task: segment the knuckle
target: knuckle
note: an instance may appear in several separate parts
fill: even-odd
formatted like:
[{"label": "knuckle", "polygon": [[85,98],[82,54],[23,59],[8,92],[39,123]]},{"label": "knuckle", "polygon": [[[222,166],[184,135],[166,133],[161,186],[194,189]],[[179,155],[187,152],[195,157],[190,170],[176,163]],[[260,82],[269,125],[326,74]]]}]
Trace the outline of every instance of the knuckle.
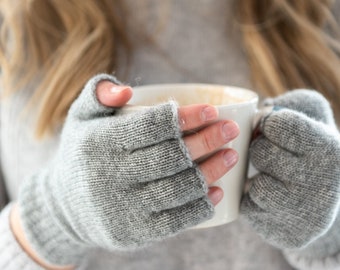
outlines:
[{"label": "knuckle", "polygon": [[215,166],[211,166],[210,164],[205,167],[205,172],[204,174],[207,182],[209,183],[218,179],[219,177],[220,179],[220,175],[219,170],[217,170]]},{"label": "knuckle", "polygon": [[210,137],[209,133],[203,132],[200,135],[202,144],[204,149],[209,152],[216,149],[217,147],[217,146],[214,140],[212,140],[211,135]]}]

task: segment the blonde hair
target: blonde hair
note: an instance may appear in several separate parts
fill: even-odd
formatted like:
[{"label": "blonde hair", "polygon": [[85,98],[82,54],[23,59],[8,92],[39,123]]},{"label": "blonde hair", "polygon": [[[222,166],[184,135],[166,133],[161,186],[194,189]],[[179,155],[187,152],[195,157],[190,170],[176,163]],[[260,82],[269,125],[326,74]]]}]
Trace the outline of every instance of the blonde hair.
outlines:
[{"label": "blonde hair", "polygon": [[118,53],[119,49],[126,55],[130,54],[131,46],[127,35],[125,31],[126,11],[122,1],[108,0],[95,1],[91,0],[48,0],[20,0],[16,1],[4,0],[0,4],[0,10],[2,19],[1,32],[0,62],[5,96],[6,95],[19,90],[32,81],[38,82],[32,98],[33,104],[38,105],[36,134],[39,138],[46,133],[50,133],[61,124],[67,113],[68,109],[86,82],[94,75],[101,72],[112,73],[116,68]]},{"label": "blonde hair", "polygon": [[[2,82],[5,94],[10,94],[23,88],[33,81],[37,83],[32,100],[38,107],[37,118],[36,135],[40,137],[55,130],[63,121],[70,105],[77,96],[88,79],[97,73],[104,72],[111,73],[117,69],[117,54],[129,56],[133,50],[127,31],[128,11],[122,0],[63,0],[2,0],[0,4],[1,27],[0,54],[0,63],[2,75]],[[290,89],[301,87],[316,89],[331,100],[338,115],[340,106],[340,63],[336,52],[340,50],[338,43],[325,34],[324,28],[326,24],[335,26],[330,10],[330,0],[261,0],[257,1],[237,0],[235,4],[238,24],[242,32],[252,74],[254,85],[263,95],[269,96],[280,94]]]},{"label": "blonde hair", "polygon": [[[332,2],[328,0],[262,0],[258,1],[238,0],[235,4],[238,25],[243,34],[243,42],[250,66],[254,86],[262,93],[267,96],[275,96],[295,88],[304,88],[315,89],[328,98],[331,102],[339,120],[340,114],[340,63],[339,58],[340,46],[338,42],[331,34],[338,36],[338,27],[330,11]],[[325,28],[329,31],[327,35]]]}]

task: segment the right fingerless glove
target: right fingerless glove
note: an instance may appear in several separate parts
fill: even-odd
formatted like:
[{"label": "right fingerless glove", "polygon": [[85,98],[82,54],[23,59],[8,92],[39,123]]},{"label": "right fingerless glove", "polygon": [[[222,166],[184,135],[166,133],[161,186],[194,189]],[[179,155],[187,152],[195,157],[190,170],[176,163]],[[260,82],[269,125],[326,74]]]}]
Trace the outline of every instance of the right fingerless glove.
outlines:
[{"label": "right fingerless glove", "polygon": [[89,81],[79,97],[70,108],[61,136],[61,143],[55,158],[49,166],[23,182],[19,198],[19,210],[26,235],[33,247],[46,261],[56,264],[64,264],[77,263],[87,248],[99,247],[111,250],[126,250],[138,248],[166,238],[208,219],[213,216],[213,206],[207,197],[207,187],[201,173],[192,161],[181,137],[176,104],[171,102],[132,114],[124,115],[115,115],[117,109],[103,106],[97,100],[95,90],[99,81],[108,80],[117,83],[112,76],[101,74]]}]

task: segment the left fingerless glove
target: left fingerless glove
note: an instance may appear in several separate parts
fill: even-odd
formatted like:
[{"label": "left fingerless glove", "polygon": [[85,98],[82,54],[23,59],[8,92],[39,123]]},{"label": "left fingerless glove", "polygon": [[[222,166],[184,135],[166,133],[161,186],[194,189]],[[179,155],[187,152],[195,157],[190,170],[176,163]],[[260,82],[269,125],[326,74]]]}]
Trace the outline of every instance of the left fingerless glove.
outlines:
[{"label": "left fingerless glove", "polygon": [[243,215],[252,226],[266,241],[279,248],[285,250],[290,261],[305,260],[325,257],[340,253],[340,220],[339,216],[340,194],[340,135],[336,128],[328,102],[319,94],[313,91],[301,90],[292,92],[275,99],[266,100],[267,105],[272,105],[276,110],[262,120],[260,127],[262,135],[253,142],[250,149],[251,161],[260,173],[250,180],[250,190],[243,198],[241,209]]}]

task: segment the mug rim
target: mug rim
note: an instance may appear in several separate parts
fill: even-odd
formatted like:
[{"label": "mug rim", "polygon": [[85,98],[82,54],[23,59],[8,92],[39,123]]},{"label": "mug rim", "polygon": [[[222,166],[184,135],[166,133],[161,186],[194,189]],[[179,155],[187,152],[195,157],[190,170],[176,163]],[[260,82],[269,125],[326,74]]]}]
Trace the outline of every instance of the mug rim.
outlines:
[{"label": "mug rim", "polygon": [[[140,85],[132,87],[133,91],[137,91],[142,90],[149,89],[153,90],[157,88],[175,88],[178,90],[196,87],[199,88],[209,87],[216,88],[223,88],[226,90],[232,90],[240,91],[250,96],[243,101],[235,103],[225,104],[212,105],[218,108],[222,107],[235,108],[239,108],[254,103],[258,103],[259,99],[259,95],[255,91],[248,89],[236,86],[230,85],[217,84],[203,83],[159,83],[157,84],[152,84]],[[176,99],[172,99],[170,98],[166,101],[157,103],[150,105],[140,105],[129,102],[125,105],[125,109],[131,110],[136,109],[140,109],[147,108],[151,106],[155,106],[155,105],[164,103],[171,100],[176,102]]]}]

